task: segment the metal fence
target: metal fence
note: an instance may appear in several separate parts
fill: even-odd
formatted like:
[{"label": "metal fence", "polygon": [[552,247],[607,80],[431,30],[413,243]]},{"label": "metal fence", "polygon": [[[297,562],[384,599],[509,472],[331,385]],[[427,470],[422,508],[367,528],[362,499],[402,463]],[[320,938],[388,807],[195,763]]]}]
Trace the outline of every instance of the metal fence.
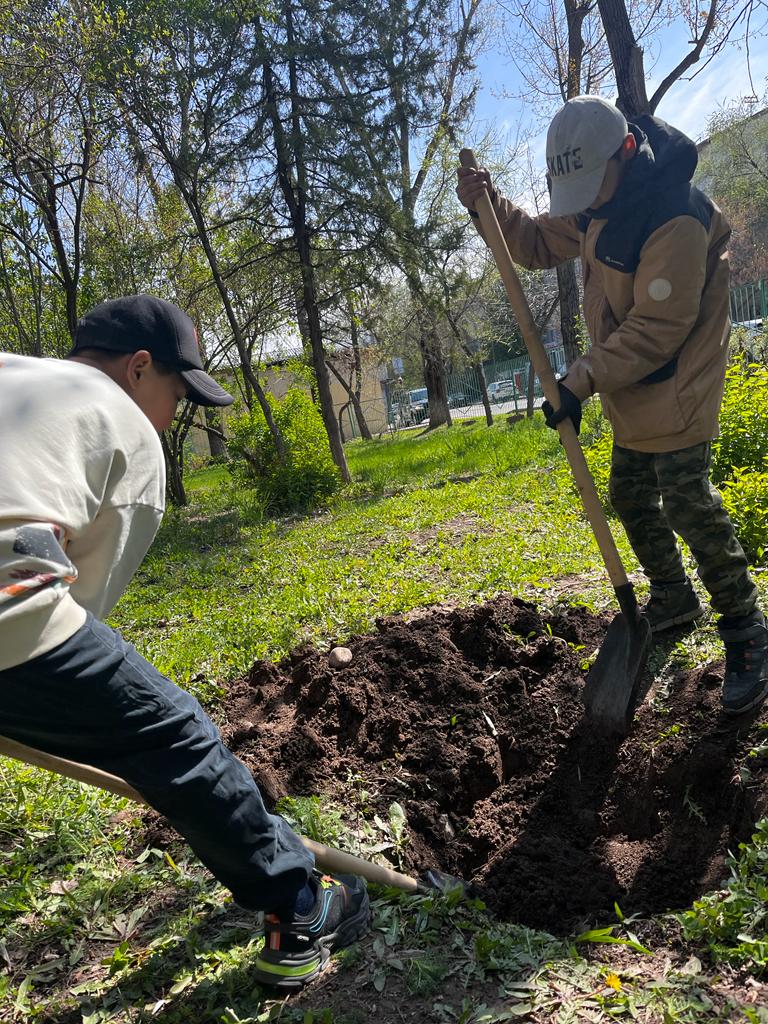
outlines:
[{"label": "metal fence", "polygon": [[734,324],[757,327],[762,327],[768,318],[768,281],[764,279],[757,282],[731,288],[730,303],[731,318]]},{"label": "metal fence", "polygon": [[[527,392],[530,361],[526,355],[509,360],[486,362],[484,368],[492,412],[501,414],[524,411],[527,403]],[[448,375],[448,400],[452,415],[455,419],[470,418],[484,415],[478,371],[474,366]],[[394,388],[388,395],[388,418],[391,429],[400,429],[418,425],[429,417],[427,389],[422,386],[414,389]],[[564,373],[566,366],[563,346],[547,348],[549,361],[556,373]],[[541,405],[543,397],[539,380],[535,377],[534,400],[537,407]]]}]

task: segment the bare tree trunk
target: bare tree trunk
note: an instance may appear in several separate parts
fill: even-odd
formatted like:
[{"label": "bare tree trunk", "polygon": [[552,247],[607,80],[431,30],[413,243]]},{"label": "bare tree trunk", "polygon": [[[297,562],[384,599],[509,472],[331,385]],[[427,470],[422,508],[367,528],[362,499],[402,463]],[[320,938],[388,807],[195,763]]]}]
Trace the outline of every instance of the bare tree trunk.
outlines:
[{"label": "bare tree trunk", "polygon": [[221,413],[210,407],[204,407],[204,415],[208,428],[207,435],[211,457],[214,458],[226,459],[228,455],[227,445],[222,436],[222,420]]},{"label": "bare tree trunk", "polygon": [[572,259],[556,267],[557,275],[560,310],[560,323],[567,366],[580,356],[577,327],[580,308],[578,283],[576,278],[575,263]]},{"label": "bare tree trunk", "polygon": [[166,465],[166,488],[170,499],[173,504],[180,507],[186,506],[188,501],[183,481],[183,468],[180,449],[174,437],[169,438],[169,432],[163,431],[160,436]]},{"label": "bare tree trunk", "polygon": [[431,430],[442,425],[452,426],[452,422],[447,393],[447,376],[441,348],[434,324],[431,319],[431,315],[426,311],[422,311],[419,322],[419,346],[423,363],[425,381],[429,402],[429,420],[428,429]]},{"label": "bare tree trunk", "polygon": [[342,408],[339,413],[339,422],[341,425],[341,412],[347,409],[350,403],[352,404],[360,431],[361,437],[366,440],[373,440],[373,436],[367,423],[360,400],[360,393],[353,388],[351,384],[346,382],[331,360],[326,360],[329,369],[344,388],[347,393],[349,400]]},{"label": "bare tree trunk", "polygon": [[362,389],[362,361],[359,337],[358,323],[354,307],[354,301],[352,295],[348,293],[347,298],[350,321],[350,333],[354,364],[354,390],[349,392],[352,401],[360,430],[364,439],[369,440],[373,439],[362,409],[360,398]]},{"label": "bare tree trunk", "polygon": [[637,45],[629,18],[624,0],[597,0],[599,10],[611,56],[618,93],[617,105],[627,118],[650,112],[650,105],[647,97],[642,49]]},{"label": "bare tree trunk", "polygon": [[484,368],[481,357],[475,364],[476,375],[480,391],[485,414],[486,422],[488,426],[493,426],[493,416],[487,388],[487,382]]},{"label": "bare tree trunk", "polygon": [[349,401],[341,406],[338,411],[338,419],[339,431],[343,439],[344,434],[343,423],[343,416],[349,407],[350,403]]},{"label": "bare tree trunk", "polygon": [[317,298],[314,270],[311,263],[309,238],[305,225],[297,231],[296,243],[300,258],[303,287],[303,300],[308,320],[313,364],[317,381],[321,414],[328,436],[332,457],[345,483],[351,482],[351,476],[347,464],[340,430],[334,412],[333,401],[322,334]]},{"label": "bare tree trunk", "polygon": [[577,327],[579,311],[579,295],[574,260],[569,260],[565,263],[558,265],[556,269],[560,310],[560,324],[567,364],[570,364],[579,354]]},{"label": "bare tree trunk", "polygon": [[[535,390],[534,386],[535,382],[535,373],[532,360],[529,367],[527,386],[526,417],[532,418],[534,411]],[[554,298],[549,307],[544,313],[541,318],[536,324],[537,333],[541,335],[548,323],[558,303],[558,298]]]},{"label": "bare tree trunk", "polygon": [[306,327],[310,340],[312,361],[316,376],[322,418],[328,437],[332,457],[344,482],[351,482],[338,423],[335,415],[324,348],[317,296],[316,274],[312,261],[310,233],[307,221],[307,176],[302,129],[301,99],[294,44],[293,10],[291,0],[285,0],[286,35],[289,48],[289,83],[290,125],[288,132],[283,124],[278,105],[273,67],[268,57],[266,43],[258,20],[254,22],[264,54],[262,65],[265,98],[274,133],[278,183],[289,213],[295,250],[300,268],[302,285],[301,300],[306,317]]},{"label": "bare tree trunk", "polygon": [[[579,312],[579,294],[574,261],[569,260],[557,267],[557,277],[560,308],[560,322],[566,360],[569,365],[580,355],[577,328]],[[565,98],[569,100],[581,94],[581,83],[582,63],[584,50],[583,23],[591,7],[591,3],[584,0],[564,0],[568,33],[568,60],[565,85]],[[528,400],[529,415],[532,415],[531,399]]]}]

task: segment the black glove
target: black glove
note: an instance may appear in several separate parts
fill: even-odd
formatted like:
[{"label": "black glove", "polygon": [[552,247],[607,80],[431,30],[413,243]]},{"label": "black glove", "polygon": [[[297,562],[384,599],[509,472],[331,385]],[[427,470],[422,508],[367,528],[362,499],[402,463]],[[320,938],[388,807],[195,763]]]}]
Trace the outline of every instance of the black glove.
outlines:
[{"label": "black glove", "polygon": [[577,435],[579,434],[582,416],[581,402],[563,383],[558,382],[560,402],[560,408],[555,411],[549,402],[545,400],[542,405],[542,409],[547,426],[553,429],[557,429],[557,424],[570,416]]}]

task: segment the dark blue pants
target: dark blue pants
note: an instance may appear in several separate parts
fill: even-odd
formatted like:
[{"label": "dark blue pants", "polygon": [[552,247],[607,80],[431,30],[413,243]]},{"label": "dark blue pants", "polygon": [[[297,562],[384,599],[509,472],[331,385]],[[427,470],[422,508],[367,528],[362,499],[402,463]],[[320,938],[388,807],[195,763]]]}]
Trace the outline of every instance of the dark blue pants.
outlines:
[{"label": "dark blue pants", "polygon": [[238,903],[248,908],[270,910],[292,906],[297,892],[303,887],[313,867],[312,857],[282,819],[267,812],[251,773],[224,745],[217,730],[195,699],[163,676],[116,632],[89,615],[87,622],[73,637],[47,654],[0,673],[0,735],[58,756],[90,765],[125,779],[176,828],[215,877],[230,890]]}]

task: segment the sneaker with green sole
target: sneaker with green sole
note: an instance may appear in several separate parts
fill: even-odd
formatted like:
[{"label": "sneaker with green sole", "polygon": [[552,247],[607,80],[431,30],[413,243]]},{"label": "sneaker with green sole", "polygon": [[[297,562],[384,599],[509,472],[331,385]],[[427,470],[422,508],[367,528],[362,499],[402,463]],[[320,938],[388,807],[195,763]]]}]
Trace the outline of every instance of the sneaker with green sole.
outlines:
[{"label": "sneaker with green sole", "polygon": [[642,610],[650,625],[652,633],[656,633],[689,623],[701,617],[705,612],[690,581],[686,580],[679,583],[650,583],[650,598]]},{"label": "sneaker with green sole", "polygon": [[255,963],[254,977],[260,983],[285,991],[300,989],[324,971],[329,964],[331,952],[350,945],[367,934],[371,924],[371,912],[367,890],[363,880],[355,876],[343,876],[334,877],[313,872],[310,882],[316,889],[315,905],[307,915],[293,914],[285,919],[278,913],[265,914],[265,944]]}]

